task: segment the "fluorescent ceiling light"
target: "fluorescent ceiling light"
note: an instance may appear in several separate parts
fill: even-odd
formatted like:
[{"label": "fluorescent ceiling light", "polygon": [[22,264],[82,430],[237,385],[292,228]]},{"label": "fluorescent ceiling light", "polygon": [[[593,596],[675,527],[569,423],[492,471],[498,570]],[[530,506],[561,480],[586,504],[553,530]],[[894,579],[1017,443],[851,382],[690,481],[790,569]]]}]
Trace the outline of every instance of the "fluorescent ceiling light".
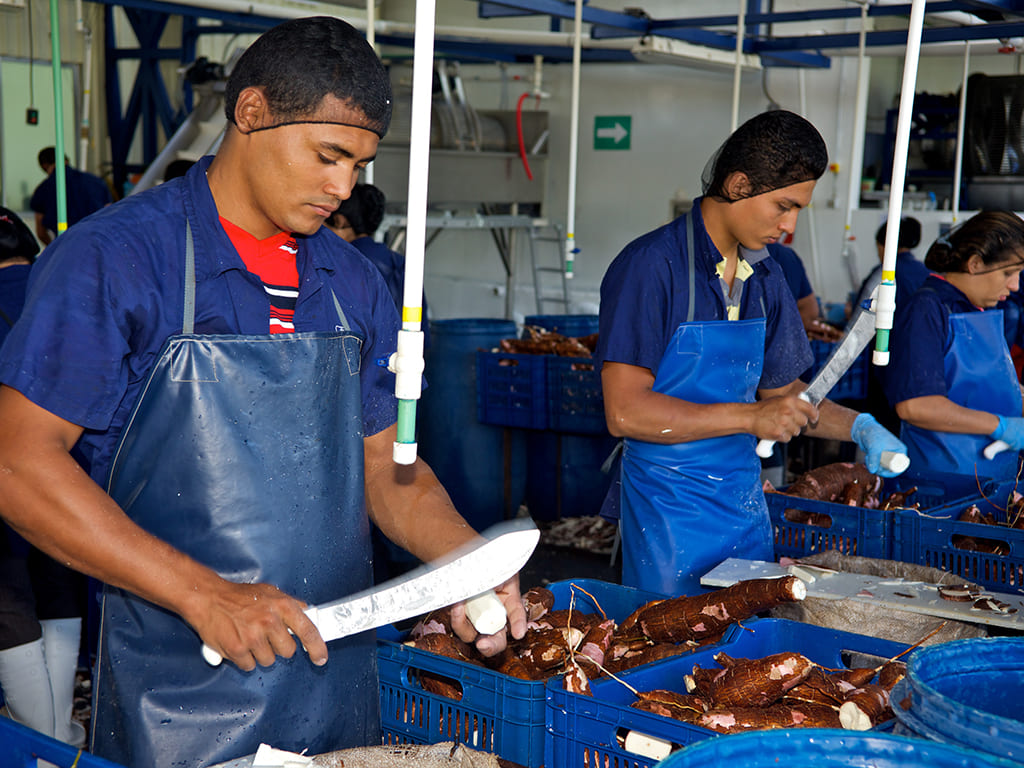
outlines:
[{"label": "fluorescent ceiling light", "polygon": [[[662,64],[673,64],[683,66],[713,66],[717,68],[734,68],[736,64],[736,56],[734,52],[696,45],[666,37],[652,36],[640,39],[631,49],[632,55],[640,61]],[[742,69],[757,70],[762,69],[759,57],[743,53],[740,57]]]}]

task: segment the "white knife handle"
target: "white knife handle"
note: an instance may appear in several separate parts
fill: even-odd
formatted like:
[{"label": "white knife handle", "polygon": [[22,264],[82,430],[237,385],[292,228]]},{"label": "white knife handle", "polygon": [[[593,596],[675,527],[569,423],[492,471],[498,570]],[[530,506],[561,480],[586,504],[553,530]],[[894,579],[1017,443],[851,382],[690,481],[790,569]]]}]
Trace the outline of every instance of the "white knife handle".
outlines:
[{"label": "white knife handle", "polygon": [[492,589],[475,597],[471,598],[465,602],[466,616],[481,635],[492,635],[498,632],[505,626],[507,619],[507,614],[503,604]]},{"label": "white knife handle", "polygon": [[[756,454],[762,458],[769,458],[772,456],[774,447],[776,441],[765,439],[761,439],[758,443],[756,449]],[[810,398],[806,396],[806,392],[801,392],[798,396],[806,402],[810,402]]]},{"label": "white knife handle", "polygon": [[909,457],[905,454],[889,451],[882,451],[880,457],[880,463],[881,467],[896,474],[902,474],[910,465]]},{"label": "white knife handle", "polygon": [[994,459],[996,455],[1010,448],[1009,444],[1001,440],[996,440],[988,445],[983,451],[984,457],[989,460]]},{"label": "white knife handle", "polygon": [[[223,660],[223,656],[211,647],[204,643],[201,651],[203,659],[212,666],[217,666],[221,664]],[[319,632],[318,613],[316,606],[309,606],[304,612],[309,619],[316,625]]]}]

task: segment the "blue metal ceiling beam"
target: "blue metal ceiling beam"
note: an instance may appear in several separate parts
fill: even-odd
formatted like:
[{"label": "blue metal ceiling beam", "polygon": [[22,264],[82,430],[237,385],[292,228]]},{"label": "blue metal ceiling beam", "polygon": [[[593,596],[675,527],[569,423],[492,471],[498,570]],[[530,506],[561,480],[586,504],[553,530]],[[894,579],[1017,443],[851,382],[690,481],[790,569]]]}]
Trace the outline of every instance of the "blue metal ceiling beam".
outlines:
[{"label": "blue metal ceiling beam", "polygon": [[[986,39],[997,39],[1024,36],[1024,22],[1013,22],[981,24],[973,26],[928,27],[922,30],[921,44]],[[763,55],[769,52],[795,50],[842,48],[856,48],[860,40],[858,33],[842,33],[828,35],[777,37],[770,40],[757,41],[754,46],[755,50]],[[880,46],[905,45],[907,41],[907,29],[868,32],[865,37],[865,45],[869,47]]]},{"label": "blue metal ceiling beam", "polygon": [[[775,12],[747,14],[746,18],[747,24],[772,24],[854,18],[859,18],[861,14],[860,7],[852,6],[831,8],[808,11]],[[714,16],[699,16],[674,19],[652,20],[650,24],[650,32],[661,34],[663,30],[677,28],[727,26],[735,27],[737,20],[737,14]],[[978,4],[961,0],[944,0],[926,4],[926,14],[958,11],[971,13]],[[912,5],[908,4],[869,6],[868,17],[909,16]]]}]

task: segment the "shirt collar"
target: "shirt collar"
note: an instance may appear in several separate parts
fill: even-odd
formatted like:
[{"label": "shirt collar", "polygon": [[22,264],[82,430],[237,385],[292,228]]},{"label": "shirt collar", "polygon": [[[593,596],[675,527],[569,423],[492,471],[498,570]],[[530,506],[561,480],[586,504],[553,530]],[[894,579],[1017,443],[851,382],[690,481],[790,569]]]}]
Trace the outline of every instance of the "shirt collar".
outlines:
[{"label": "shirt collar", "polygon": [[[712,241],[705,227],[700,206],[703,196],[694,200],[690,215],[694,216],[695,224],[699,224],[698,231],[703,231],[705,241],[708,247],[708,255],[714,266],[722,258]],[[739,251],[740,261],[752,266],[771,256],[766,247],[758,250],[749,250],[740,244]]]}]

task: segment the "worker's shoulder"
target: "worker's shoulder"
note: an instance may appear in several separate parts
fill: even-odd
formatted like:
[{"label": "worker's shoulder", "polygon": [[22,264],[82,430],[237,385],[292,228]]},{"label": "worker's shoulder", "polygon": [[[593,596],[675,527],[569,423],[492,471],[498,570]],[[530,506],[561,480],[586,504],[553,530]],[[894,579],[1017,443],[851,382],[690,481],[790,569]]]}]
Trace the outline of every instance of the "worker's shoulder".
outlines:
[{"label": "worker's shoulder", "polygon": [[131,196],[104,207],[70,227],[45,250],[54,250],[54,255],[69,259],[72,267],[81,268],[92,262],[129,265],[137,269],[156,255],[168,253],[172,248],[183,252],[186,219],[181,196],[157,189]]}]

